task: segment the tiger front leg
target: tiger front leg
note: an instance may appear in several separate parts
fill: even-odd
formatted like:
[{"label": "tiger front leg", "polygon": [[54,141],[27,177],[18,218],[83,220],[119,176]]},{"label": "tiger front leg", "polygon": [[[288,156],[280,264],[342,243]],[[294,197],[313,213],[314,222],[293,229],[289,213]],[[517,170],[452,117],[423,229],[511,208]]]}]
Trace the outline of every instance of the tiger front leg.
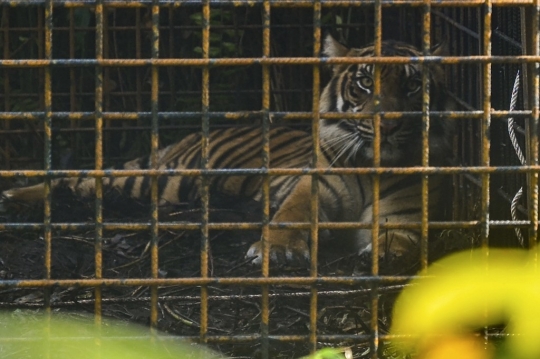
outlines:
[{"label": "tiger front leg", "polygon": [[[269,248],[270,261],[275,264],[305,265],[309,261],[310,255],[308,240],[308,230],[270,229],[268,237],[266,241]],[[292,191],[283,202],[272,219],[271,223],[290,222],[309,222],[311,217],[310,195],[311,195],[311,176],[304,176],[298,182]],[[247,258],[252,258],[252,263],[258,265],[262,264],[263,248],[262,240],[253,244],[248,251],[246,255]]]},{"label": "tiger front leg", "polygon": [[[306,231],[288,230],[270,230],[270,233],[267,242],[269,246],[269,258],[272,263],[280,265],[284,264],[299,265],[303,265],[307,263],[310,257]],[[257,265],[262,265],[263,249],[263,241],[261,240],[251,246],[246,255],[247,258],[252,258],[252,264]]]},{"label": "tiger front leg", "polygon": [[[377,239],[378,256],[381,260],[394,262],[397,260],[402,264],[411,264],[419,261],[420,249],[419,239],[420,235],[416,230],[402,229],[384,229],[380,228]],[[372,252],[373,246],[372,231],[367,229],[361,229],[356,232],[356,245],[359,255]]]}]

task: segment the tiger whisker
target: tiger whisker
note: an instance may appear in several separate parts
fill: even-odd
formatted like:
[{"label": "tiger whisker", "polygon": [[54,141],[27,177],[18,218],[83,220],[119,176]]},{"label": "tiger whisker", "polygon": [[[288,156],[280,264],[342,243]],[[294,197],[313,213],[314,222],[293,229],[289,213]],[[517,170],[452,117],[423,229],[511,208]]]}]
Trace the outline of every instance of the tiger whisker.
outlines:
[{"label": "tiger whisker", "polygon": [[354,136],[354,134],[353,134],[348,133],[344,135],[334,139],[332,139],[321,144],[322,149],[331,153],[339,153],[342,151],[343,145],[347,144]]},{"label": "tiger whisker", "polygon": [[353,133],[345,133],[343,135],[326,140],[320,144],[323,149],[330,149],[338,147],[341,147],[341,144],[350,140],[354,135]]},{"label": "tiger whisker", "polygon": [[[333,160],[330,164],[329,167],[332,167],[343,154],[345,154],[351,147],[355,146],[356,142],[357,141],[347,141],[341,148],[340,150]],[[348,136],[352,139],[356,137],[356,136],[354,133],[352,136]]]},{"label": "tiger whisker", "polygon": [[346,141],[347,141],[354,136],[356,135],[352,133],[346,133],[347,134],[327,140],[324,142],[322,142],[321,146],[325,149],[329,149],[335,147]]},{"label": "tiger whisker", "polygon": [[362,148],[365,143],[365,142],[359,135],[356,142],[355,140],[354,148],[350,151],[348,156],[346,160],[347,161],[351,160],[357,156],[358,151]]}]

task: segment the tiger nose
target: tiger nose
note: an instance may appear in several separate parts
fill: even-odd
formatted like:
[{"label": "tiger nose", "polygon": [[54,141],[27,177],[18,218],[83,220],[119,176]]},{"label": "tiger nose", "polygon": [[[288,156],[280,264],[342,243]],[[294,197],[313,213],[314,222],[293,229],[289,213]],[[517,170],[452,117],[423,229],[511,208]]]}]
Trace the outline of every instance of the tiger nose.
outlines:
[{"label": "tiger nose", "polygon": [[381,134],[385,135],[389,135],[390,134],[396,130],[399,124],[399,122],[395,120],[389,120],[381,119],[380,122],[380,126]]}]

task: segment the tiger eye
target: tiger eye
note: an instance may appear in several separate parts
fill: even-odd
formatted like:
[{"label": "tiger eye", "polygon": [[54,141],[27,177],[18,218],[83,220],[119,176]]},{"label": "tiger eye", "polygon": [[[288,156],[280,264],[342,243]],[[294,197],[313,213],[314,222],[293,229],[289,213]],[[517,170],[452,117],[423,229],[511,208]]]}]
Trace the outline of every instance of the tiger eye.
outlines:
[{"label": "tiger eye", "polygon": [[368,90],[369,88],[370,90],[373,85],[373,80],[371,77],[367,76],[361,76],[358,80],[357,82],[358,86],[362,88]]},{"label": "tiger eye", "polygon": [[407,82],[405,86],[407,91],[409,95],[416,93],[422,86],[422,82],[418,79],[412,79]]}]

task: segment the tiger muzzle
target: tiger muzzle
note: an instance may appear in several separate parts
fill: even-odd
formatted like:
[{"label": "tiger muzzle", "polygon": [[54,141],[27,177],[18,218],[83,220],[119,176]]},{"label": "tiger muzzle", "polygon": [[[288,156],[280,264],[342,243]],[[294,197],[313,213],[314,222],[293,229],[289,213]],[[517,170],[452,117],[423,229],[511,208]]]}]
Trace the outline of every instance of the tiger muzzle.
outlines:
[{"label": "tiger muzzle", "polygon": [[390,135],[398,130],[400,126],[401,122],[394,120],[389,120],[381,119],[380,122],[380,130],[382,135]]}]

